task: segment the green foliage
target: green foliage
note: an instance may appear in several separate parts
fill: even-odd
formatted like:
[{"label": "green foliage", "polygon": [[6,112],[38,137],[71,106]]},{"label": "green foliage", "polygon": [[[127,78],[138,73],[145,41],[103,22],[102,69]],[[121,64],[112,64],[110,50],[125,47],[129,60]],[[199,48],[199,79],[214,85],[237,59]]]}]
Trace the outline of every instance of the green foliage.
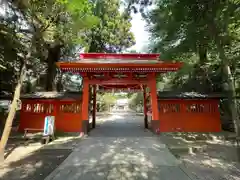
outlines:
[{"label": "green foliage", "polygon": [[84,36],[87,42],[88,42],[88,46],[85,51],[88,52],[120,52],[132,46],[135,42],[133,34],[130,32],[131,24],[130,22],[131,18],[129,15],[121,14],[119,10],[120,5],[119,0],[95,0],[92,9],[94,15],[99,18],[99,23],[95,27],[90,30],[85,32]]},{"label": "green foliage", "polygon": [[103,102],[104,100],[105,104],[109,104],[107,105],[114,104],[116,101],[116,97],[110,93],[105,93],[101,98]]},{"label": "green foliage", "polygon": [[134,93],[130,98],[129,105],[132,109],[137,110],[135,109],[139,106],[143,106],[143,93]]},{"label": "green foliage", "polygon": [[[161,84],[161,90],[186,91],[195,91],[207,93],[221,92],[227,95],[230,100],[223,106],[229,108],[223,110],[225,114],[230,112],[231,115],[228,114],[228,119],[232,119],[235,124],[240,124],[236,122],[238,118],[236,115],[235,90],[235,86],[238,92],[240,84],[238,80],[239,76],[238,70],[239,68],[240,33],[239,28],[240,24],[239,1],[230,0],[224,1],[209,1],[187,0],[183,1],[165,0],[158,0],[155,5],[154,9],[150,11],[146,18],[148,22],[152,40],[151,48],[151,52],[159,52],[162,54],[161,58],[165,60],[172,59],[180,60],[185,63],[184,68],[176,73],[164,75],[160,80],[164,79],[165,84]],[[232,74],[234,78],[232,82]]]},{"label": "green foliage", "polygon": [[[67,1],[59,0],[44,0],[40,1],[34,0],[26,0],[22,1],[11,1],[4,3],[5,9],[4,7],[5,13],[1,14],[1,30],[0,35],[1,41],[6,43],[1,43],[0,60],[1,77],[9,77],[1,80],[1,87],[5,87],[9,90],[13,88],[19,73],[21,61],[32,43],[33,43],[33,49],[31,62],[27,62],[29,70],[32,70],[31,78],[39,78],[49,65],[48,60],[50,50],[56,46],[61,47],[61,52],[73,52],[69,49],[75,49],[76,45],[83,47],[85,46],[86,42],[81,36],[84,32],[98,23],[98,18],[93,15],[92,8],[92,4],[87,0],[65,0]],[[59,58],[52,60],[54,66],[54,62],[59,60]],[[30,39],[34,37],[33,41]]]},{"label": "green foliage", "polygon": [[5,14],[5,16],[0,16],[0,70],[0,83],[1,91],[9,91],[11,92],[15,84],[19,74],[19,70],[21,65],[22,59],[21,53],[27,52],[26,51],[26,47],[24,43],[24,38],[21,36],[24,34],[19,31],[20,29],[19,24],[17,21],[19,17],[15,14],[14,15],[12,7],[8,7],[8,11]]},{"label": "green foliage", "polygon": [[117,98],[115,98],[117,97],[113,95],[115,94],[110,93],[106,93],[100,94],[101,93],[97,94],[97,101],[100,105],[100,111],[104,111],[109,110],[107,109],[111,106],[109,105],[115,104]]},{"label": "green foliage", "polygon": [[[239,41],[239,17],[236,12],[239,6],[236,1],[227,1],[223,3],[219,1],[210,1],[207,3],[203,1],[178,1],[160,0],[155,4],[155,8],[151,10],[146,18],[151,36],[152,41],[151,48],[151,52],[160,52],[163,60],[175,60],[184,62],[184,68],[178,72],[170,75],[162,75],[170,80],[167,81],[174,90],[177,87],[183,90],[199,90],[207,92],[219,90],[220,91],[219,85],[221,80],[221,71],[215,68],[219,68],[220,59],[218,57],[217,44],[220,40],[230,59],[239,59],[239,55],[236,55],[236,47],[239,52],[239,46],[236,46]],[[217,39],[216,37],[223,37]]]},{"label": "green foliage", "polygon": [[[1,32],[2,37],[6,43],[2,44],[1,59],[0,63],[1,71],[11,75],[11,79],[16,82],[17,78],[17,72],[19,71],[21,59],[26,53],[32,43],[31,39],[34,35],[32,57],[31,62],[28,62],[28,69],[32,71],[30,82],[32,82],[32,79],[40,78],[46,69],[55,69],[51,67],[55,62],[59,60],[58,52],[55,52],[56,55],[49,56],[56,46],[65,56],[67,55],[76,53],[76,49],[85,47],[86,51],[97,52],[119,52],[131,46],[135,43],[133,35],[130,31],[131,24],[130,22],[131,18],[129,15],[119,12],[120,4],[118,0],[105,1],[71,0],[44,0],[40,1],[36,0],[25,0],[23,1],[10,1],[6,3],[10,9],[7,14],[4,15],[4,22],[3,26],[8,26],[9,33],[5,34]],[[50,75],[48,71],[46,76]],[[6,89],[10,89],[13,87],[9,87]],[[13,68],[18,66],[18,69]],[[50,59],[52,62],[48,63]],[[55,74],[53,71],[51,74]]]},{"label": "green foliage", "polygon": [[124,99],[129,98],[133,95],[130,93],[115,93],[114,96],[118,99]]},{"label": "green foliage", "polygon": [[41,27],[44,27],[43,36],[45,41],[52,42],[59,40],[65,43],[72,43],[82,42],[80,38],[79,33],[87,28],[91,27],[97,23],[97,19],[92,13],[91,8],[91,4],[86,0],[73,0],[69,1],[69,0],[64,1],[60,0],[57,1],[53,0],[45,0],[41,1],[29,0],[28,10],[33,13],[36,19],[40,20]]},{"label": "green foliage", "polygon": [[58,23],[56,27],[62,37],[64,37],[65,41],[63,42],[69,42],[69,41],[75,44],[80,44],[84,43],[84,41],[79,34],[88,29],[96,25],[99,21],[97,17],[93,15],[92,8],[92,4],[88,2],[90,1],[84,0],[73,0],[69,1],[64,1],[61,3],[66,11],[65,13],[60,16],[60,17],[64,19],[62,22]]}]

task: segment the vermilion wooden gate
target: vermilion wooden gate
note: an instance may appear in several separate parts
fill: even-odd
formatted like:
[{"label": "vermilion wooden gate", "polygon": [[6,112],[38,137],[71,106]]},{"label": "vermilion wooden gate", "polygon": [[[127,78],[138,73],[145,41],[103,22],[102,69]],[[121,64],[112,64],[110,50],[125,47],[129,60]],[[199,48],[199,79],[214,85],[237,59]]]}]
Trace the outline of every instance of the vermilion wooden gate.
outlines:
[{"label": "vermilion wooden gate", "polygon": [[220,131],[220,117],[218,109],[218,101],[209,99],[207,100],[183,100],[170,99],[166,100],[162,99],[158,100],[156,81],[157,76],[162,73],[176,71],[181,68],[183,64],[179,62],[172,62],[174,63],[164,62],[159,60],[159,54],[116,54],[94,53],[87,53],[85,54],[80,54],[80,60],[68,62],[58,62],[57,65],[62,72],[70,72],[81,75],[83,79],[83,84],[82,95],[79,94],[78,98],[67,99],[61,99],[53,98],[46,100],[39,99],[23,100],[23,107],[21,112],[20,129],[29,128],[43,128],[44,121],[44,117],[48,115],[54,115],[56,118],[56,129],[60,131],[69,132],[81,132],[88,133],[90,125],[89,118],[90,101],[93,100],[93,116],[92,127],[95,128],[96,104],[96,94],[99,89],[106,90],[114,90],[139,91],[144,93],[144,120],[145,128],[148,128],[148,121],[147,116],[150,112],[151,118],[150,126],[153,132],[159,131],[164,132],[182,131],[189,132],[212,132]]},{"label": "vermilion wooden gate", "polygon": [[[163,62],[159,60],[159,54],[117,54],[95,53],[85,53],[80,55],[80,60],[73,62],[58,62],[57,65],[61,70],[63,72],[71,72],[76,74],[80,74],[83,78],[83,83],[82,112],[82,129],[84,133],[88,133],[89,129],[89,95],[90,91],[93,92],[93,100],[94,104],[93,113],[93,121],[92,123],[94,128],[95,123],[96,99],[96,89],[100,87],[100,88],[111,89],[124,89],[128,91],[134,90],[145,91],[147,87],[150,89],[150,95],[152,111],[152,116],[151,127],[154,132],[159,128],[159,119],[157,95],[156,82],[156,78],[157,74],[172,71],[177,71],[183,64],[179,62],[171,63],[167,62]],[[146,116],[146,110],[145,113],[145,126],[147,129]]]}]

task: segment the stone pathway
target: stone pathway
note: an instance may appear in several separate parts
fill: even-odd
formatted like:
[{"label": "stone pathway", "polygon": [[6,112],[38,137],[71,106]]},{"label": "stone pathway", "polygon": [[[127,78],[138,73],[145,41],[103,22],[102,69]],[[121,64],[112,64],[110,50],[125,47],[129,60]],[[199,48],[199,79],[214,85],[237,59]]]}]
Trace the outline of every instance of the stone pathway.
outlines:
[{"label": "stone pathway", "polygon": [[125,179],[130,180],[134,179],[141,180],[147,179],[152,180],[191,180],[186,173],[179,166],[181,162],[175,158],[161,141],[149,131],[143,129],[143,118],[135,115],[120,113],[122,114],[115,113],[109,118],[97,123],[97,128],[90,132],[90,135],[81,141],[67,159],[44,180],[48,180],[109,180]]}]

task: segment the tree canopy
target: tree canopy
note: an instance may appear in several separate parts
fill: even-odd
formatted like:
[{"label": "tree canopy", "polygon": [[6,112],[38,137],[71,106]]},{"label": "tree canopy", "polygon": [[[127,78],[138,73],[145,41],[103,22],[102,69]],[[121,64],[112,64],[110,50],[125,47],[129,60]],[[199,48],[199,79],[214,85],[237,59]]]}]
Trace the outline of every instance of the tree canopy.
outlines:
[{"label": "tree canopy", "polygon": [[[1,44],[1,73],[1,77],[9,77],[1,80],[2,91],[13,92],[18,77],[20,72],[23,55],[26,55],[31,42],[31,37],[35,34],[34,46],[34,51],[28,64],[28,78],[24,81],[26,82],[23,88],[24,92],[34,91],[36,85],[41,87],[42,90],[55,90],[59,75],[54,64],[61,59],[76,59],[76,55],[80,49],[85,49],[86,52],[120,52],[133,45],[135,42],[133,35],[130,31],[131,23],[130,24],[131,17],[119,11],[120,3],[118,0],[107,1],[67,0],[61,0],[39,1],[31,0],[17,1],[13,1],[4,1],[4,12],[1,16],[1,40],[6,43]],[[100,50],[97,44],[103,44]],[[27,88],[29,84],[32,88]]]},{"label": "tree canopy", "polygon": [[125,50],[135,44],[134,34],[130,30],[131,26],[130,19],[131,21],[131,16],[123,12],[122,13],[119,11],[120,5],[120,0],[109,0],[107,1],[95,0],[92,9],[94,15],[100,19],[99,24],[86,32],[85,35],[86,41],[89,43],[85,51],[88,52],[105,52],[112,53],[121,52]]},{"label": "tree canopy", "polygon": [[239,15],[240,1],[200,1],[196,0],[190,1],[181,1],[159,0],[149,12],[145,12],[145,18],[148,23],[148,28],[151,35],[151,43],[149,48],[150,52],[160,52],[162,60],[170,60],[175,59],[185,62],[185,67],[177,73],[164,75],[160,80],[166,79],[165,83],[166,87],[176,91],[195,91],[207,93],[220,92],[228,95],[228,100],[227,104],[228,110],[224,110],[225,114],[229,111],[229,116],[235,126],[235,130],[238,131],[240,124],[237,114],[237,106],[235,97],[238,93],[239,85],[238,76],[239,62],[239,50],[240,17]]}]

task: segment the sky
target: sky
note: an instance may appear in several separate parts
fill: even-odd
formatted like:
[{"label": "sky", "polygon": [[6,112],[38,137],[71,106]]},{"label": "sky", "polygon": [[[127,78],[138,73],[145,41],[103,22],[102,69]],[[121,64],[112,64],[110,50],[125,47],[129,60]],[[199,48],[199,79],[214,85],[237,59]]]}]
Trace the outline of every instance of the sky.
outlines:
[{"label": "sky", "polygon": [[136,50],[138,52],[144,51],[145,47],[148,45],[148,41],[149,35],[145,28],[146,24],[146,23],[142,18],[140,13],[136,13],[138,14],[132,14],[132,22],[131,20],[132,25],[131,30],[133,33],[135,37],[136,43],[133,47],[129,48],[132,50]]}]

